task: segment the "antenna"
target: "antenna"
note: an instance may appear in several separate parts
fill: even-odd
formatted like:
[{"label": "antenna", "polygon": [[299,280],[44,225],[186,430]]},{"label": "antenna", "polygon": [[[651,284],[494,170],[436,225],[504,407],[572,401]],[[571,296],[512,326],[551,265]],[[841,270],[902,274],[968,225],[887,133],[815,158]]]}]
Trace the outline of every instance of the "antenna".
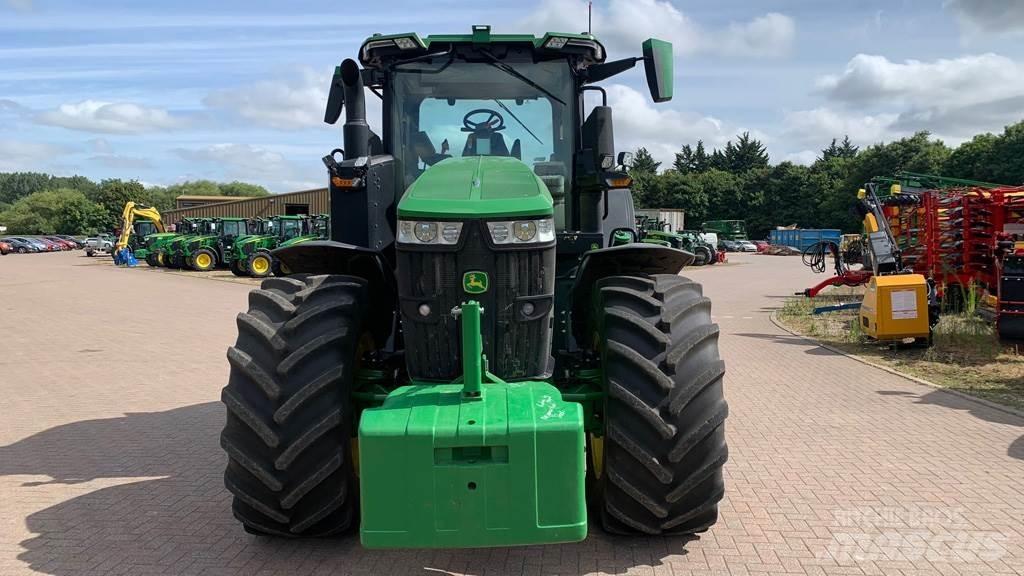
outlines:
[{"label": "antenna", "polygon": [[587,32],[589,36],[592,34],[592,1],[588,1],[588,30]]}]

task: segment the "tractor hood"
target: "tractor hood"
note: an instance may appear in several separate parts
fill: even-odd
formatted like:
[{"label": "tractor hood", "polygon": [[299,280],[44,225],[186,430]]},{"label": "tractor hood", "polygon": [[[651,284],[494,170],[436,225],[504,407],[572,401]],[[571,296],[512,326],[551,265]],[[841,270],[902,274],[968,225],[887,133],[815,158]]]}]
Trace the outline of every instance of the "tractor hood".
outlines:
[{"label": "tractor hood", "polygon": [[514,158],[485,156],[449,158],[429,168],[411,185],[399,204],[398,211],[401,218],[478,218],[548,216],[552,214],[552,198],[546,186],[527,164]]}]

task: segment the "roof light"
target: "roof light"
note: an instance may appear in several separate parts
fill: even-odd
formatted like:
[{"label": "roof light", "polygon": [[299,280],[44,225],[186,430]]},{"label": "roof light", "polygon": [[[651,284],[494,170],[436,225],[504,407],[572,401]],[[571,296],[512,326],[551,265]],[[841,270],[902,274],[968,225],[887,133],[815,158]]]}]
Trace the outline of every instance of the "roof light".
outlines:
[{"label": "roof light", "polygon": [[399,37],[394,39],[395,45],[400,49],[404,50],[408,50],[415,49],[419,47],[417,43],[413,37]]},{"label": "roof light", "polygon": [[568,38],[555,36],[548,39],[544,46],[545,48],[550,49],[562,49],[568,41]]}]

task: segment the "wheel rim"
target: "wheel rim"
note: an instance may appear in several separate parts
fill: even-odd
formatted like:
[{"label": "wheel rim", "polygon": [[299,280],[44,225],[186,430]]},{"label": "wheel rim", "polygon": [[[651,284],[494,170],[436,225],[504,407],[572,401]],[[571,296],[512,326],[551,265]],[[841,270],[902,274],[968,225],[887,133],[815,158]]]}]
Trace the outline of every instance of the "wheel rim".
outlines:
[{"label": "wheel rim", "polygon": [[600,479],[603,474],[603,437],[597,436],[592,433],[590,435],[590,457],[595,479]]},{"label": "wheel rim", "polygon": [[205,269],[211,266],[212,260],[209,254],[201,253],[196,256],[195,261],[197,267]]},{"label": "wheel rim", "polygon": [[260,274],[264,274],[270,269],[270,264],[267,258],[261,256],[254,259],[251,266],[254,273]]}]

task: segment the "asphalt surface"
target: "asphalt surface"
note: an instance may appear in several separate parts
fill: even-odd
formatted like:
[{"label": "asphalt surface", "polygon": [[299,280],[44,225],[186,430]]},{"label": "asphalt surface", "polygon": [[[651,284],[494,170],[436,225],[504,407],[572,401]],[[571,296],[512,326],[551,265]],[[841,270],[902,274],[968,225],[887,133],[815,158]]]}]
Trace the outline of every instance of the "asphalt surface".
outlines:
[{"label": "asphalt surface", "polygon": [[251,281],[237,281],[228,273],[200,275],[148,269],[115,269],[108,259],[69,253],[0,257],[0,574],[100,575],[105,574],[566,574],[1024,574],[1024,420],[850,360],[785,333],[770,323],[769,315],[787,296],[817,280],[794,258],[735,254],[730,264],[685,272],[704,284],[722,329],[721,349],[727,364],[728,429],[731,459],[726,468],[728,491],[717,526],[697,540],[673,538],[612,539],[595,526],[584,543],[553,546],[474,550],[375,551],[362,549],[355,537],[309,541],[281,541],[247,535],[231,516],[229,498],[221,483],[225,459],[217,443],[225,412],[217,400],[228,373],[225,351],[235,338],[234,316],[245,307]]}]

